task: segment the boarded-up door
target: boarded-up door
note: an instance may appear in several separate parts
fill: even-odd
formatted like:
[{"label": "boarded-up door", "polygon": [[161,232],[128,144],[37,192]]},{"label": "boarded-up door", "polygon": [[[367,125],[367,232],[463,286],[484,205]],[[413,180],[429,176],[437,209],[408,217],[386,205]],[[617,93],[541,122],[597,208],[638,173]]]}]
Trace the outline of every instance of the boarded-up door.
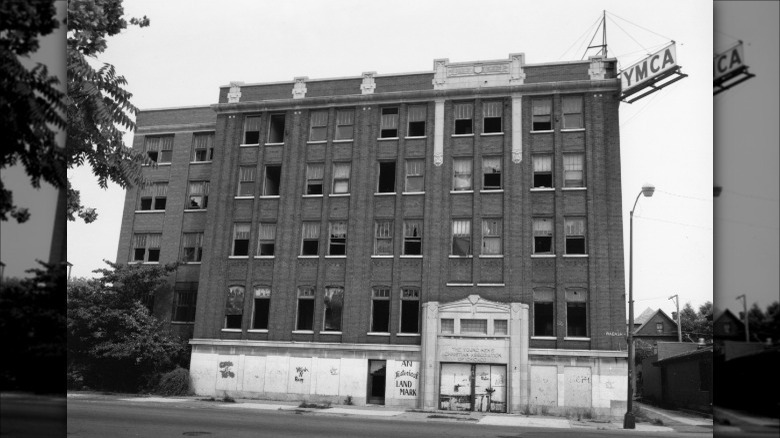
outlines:
[{"label": "boarded-up door", "polygon": [[564,367],[564,405],[568,407],[578,407],[591,408],[592,392],[591,369],[588,367]]}]

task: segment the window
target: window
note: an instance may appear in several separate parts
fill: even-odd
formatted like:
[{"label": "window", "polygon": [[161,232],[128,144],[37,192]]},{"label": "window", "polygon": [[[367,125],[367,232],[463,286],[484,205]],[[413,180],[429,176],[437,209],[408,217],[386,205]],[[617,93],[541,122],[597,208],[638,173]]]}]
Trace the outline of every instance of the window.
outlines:
[{"label": "window", "polygon": [[241,329],[243,314],[244,295],[245,289],[243,286],[232,286],[228,288],[225,311],[225,324],[224,328],[229,329]]},{"label": "window", "polygon": [[272,114],[269,118],[269,122],[268,143],[284,143],[285,139],[285,114],[282,113],[278,114]]},{"label": "window", "polygon": [[395,182],[396,164],[393,160],[392,162],[380,162],[379,165],[378,190],[379,193],[395,193]]},{"label": "window", "polygon": [[546,336],[548,337],[555,336],[554,329],[554,294],[553,290],[545,289],[547,290],[534,290],[533,294],[534,298],[534,305],[533,309],[534,317],[533,329],[534,328],[533,336]]},{"label": "window", "polygon": [[550,188],[554,187],[553,183],[552,162],[552,155],[536,155],[532,157],[533,165],[533,177],[532,188]]},{"label": "window", "polygon": [[494,320],[494,335],[507,335],[508,333],[508,321],[506,320]]},{"label": "window", "polygon": [[333,168],[333,181],[332,194],[342,194],[349,193],[350,189],[350,181],[351,163],[334,163]]},{"label": "window", "polygon": [[393,221],[389,220],[375,221],[375,236],[374,255],[393,255]]},{"label": "window", "polygon": [[205,162],[212,161],[214,149],[213,147],[214,137],[214,132],[209,133],[197,133],[193,135],[193,151],[192,162]]},{"label": "window", "polygon": [[268,328],[270,305],[271,289],[267,287],[254,286],[254,296],[252,324],[252,329],[261,330],[267,330]]},{"label": "window", "polygon": [[296,330],[313,330],[314,310],[314,287],[298,287],[298,304],[296,324]]},{"label": "window", "polygon": [[342,325],[342,318],[344,299],[344,289],[341,287],[326,287],[323,298],[324,302],[324,308],[323,331],[341,331]]},{"label": "window", "polygon": [[325,141],[327,138],[327,134],[328,110],[323,110],[321,111],[312,111],[310,114],[310,132],[309,141]]},{"label": "window", "polygon": [[160,182],[147,185],[141,190],[140,205],[140,210],[144,211],[155,210],[165,210],[166,204],[168,186],[168,182]]},{"label": "window", "polygon": [[567,218],[565,221],[565,234],[566,254],[586,254],[585,223],[585,218]]},{"label": "window", "polygon": [[471,255],[471,220],[452,220],[452,245],[451,254],[459,256]]},{"label": "window", "polygon": [[239,169],[239,173],[238,196],[253,196],[254,192],[256,168],[255,166],[240,166]]},{"label": "window", "polygon": [[425,105],[413,105],[408,107],[408,128],[407,137],[421,137],[426,136],[426,121],[427,109]]},{"label": "window", "polygon": [[257,256],[273,256],[275,253],[276,223],[261,223],[259,224]]},{"label": "window", "polygon": [[203,251],[202,246],[204,233],[199,232],[197,233],[183,233],[182,240],[182,245],[181,262],[201,262],[202,260]]},{"label": "window", "polygon": [[532,131],[548,131],[553,129],[551,116],[552,110],[552,101],[549,97],[544,99],[532,99]]},{"label": "window", "polygon": [[248,256],[249,250],[250,224],[246,223],[234,223],[233,241],[232,254],[234,256]]},{"label": "window", "polygon": [[170,164],[172,159],[172,152],[174,135],[169,135],[167,136],[161,136],[145,137],[145,150],[149,158],[153,161],[159,164]]},{"label": "window", "polygon": [[336,114],[336,127],[335,140],[348,140],[353,139],[354,133],[354,110],[351,109],[347,110],[338,110]]},{"label": "window", "polygon": [[301,255],[318,255],[319,241],[320,224],[315,222],[304,222],[302,225],[302,246]]},{"label": "window", "polygon": [[460,334],[487,334],[487,319],[460,319]]},{"label": "window", "polygon": [[330,238],[328,255],[346,255],[347,222],[343,221],[338,222],[331,222],[329,225],[329,234]]},{"label": "window", "polygon": [[390,288],[374,288],[372,292],[371,332],[386,333],[390,331],[389,323],[390,323]]},{"label": "window", "polygon": [[133,243],[133,256],[132,261],[137,262],[159,262],[160,258],[160,249],[161,233],[149,233],[145,234],[134,234]]},{"label": "window", "polygon": [[483,157],[482,162],[483,179],[482,190],[499,190],[502,188],[501,157]]},{"label": "window", "polygon": [[280,193],[281,169],[281,165],[266,165],[265,168],[265,175],[263,193],[264,196],[278,196]]},{"label": "window", "polygon": [[469,103],[460,103],[454,105],[454,113],[455,129],[454,133],[457,135],[473,134],[473,104]]},{"label": "window", "polygon": [[259,144],[260,138],[260,121],[261,117],[259,116],[247,116],[244,121],[244,140],[243,144]]},{"label": "window", "polygon": [[564,187],[584,187],[583,167],[584,157],[582,154],[563,154],[564,176]]},{"label": "window", "polygon": [[567,336],[574,337],[587,337],[586,322],[586,302],[567,302]]},{"label": "window", "polygon": [[659,323],[661,322],[657,323],[656,324],[656,333],[658,334],[662,334],[663,332],[663,323]]},{"label": "window", "polygon": [[381,111],[380,138],[394,138],[398,137],[398,107],[390,107],[388,108],[382,108]]},{"label": "window", "polygon": [[195,322],[196,305],[198,282],[176,282],[174,288],[171,322]]},{"label": "window", "polygon": [[401,293],[401,333],[419,333],[419,320],[420,308],[419,304],[420,294],[418,289],[412,288],[402,288]]},{"label": "window", "polygon": [[453,160],[453,190],[458,191],[467,191],[472,190],[472,160],[469,158],[457,158]]},{"label": "window", "polygon": [[188,190],[188,203],[185,209],[206,209],[208,204],[209,186],[209,181],[195,181],[189,183]]},{"label": "window", "polygon": [[444,334],[454,334],[454,319],[448,318],[446,319],[441,319],[441,333]]},{"label": "window", "polygon": [[502,230],[502,219],[482,219],[482,247],[481,254],[486,255],[497,255],[502,254],[502,240],[501,236]]},{"label": "window", "polygon": [[503,102],[483,102],[483,133],[502,133],[502,118]]},{"label": "window", "polygon": [[732,327],[730,323],[727,322],[723,324],[723,332],[726,334],[731,334],[732,332]]},{"label": "window", "polygon": [[306,195],[319,195],[323,194],[323,185],[324,165],[320,163],[308,164],[306,174]]},{"label": "window", "polygon": [[534,249],[533,247],[534,254],[553,254],[553,221],[549,218],[535,218],[533,221],[533,231],[534,243],[533,241]]},{"label": "window", "polygon": [[404,223],[404,240],[403,255],[422,255],[422,226],[423,224],[421,220],[406,220]]},{"label": "window", "polygon": [[583,128],[582,105],[582,96],[568,96],[562,98],[563,116],[563,129],[576,129]]},{"label": "window", "polygon": [[424,192],[424,160],[406,160],[406,178],[404,192]]}]

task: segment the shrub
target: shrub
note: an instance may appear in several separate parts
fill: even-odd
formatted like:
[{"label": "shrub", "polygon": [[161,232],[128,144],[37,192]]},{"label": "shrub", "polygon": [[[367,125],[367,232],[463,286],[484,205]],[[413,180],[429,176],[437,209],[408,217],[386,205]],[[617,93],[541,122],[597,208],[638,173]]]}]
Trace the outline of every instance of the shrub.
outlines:
[{"label": "shrub", "polygon": [[170,396],[177,396],[186,395],[190,393],[189,382],[189,370],[180,367],[178,367],[173,370],[162,375],[158,384],[156,391],[158,394]]}]

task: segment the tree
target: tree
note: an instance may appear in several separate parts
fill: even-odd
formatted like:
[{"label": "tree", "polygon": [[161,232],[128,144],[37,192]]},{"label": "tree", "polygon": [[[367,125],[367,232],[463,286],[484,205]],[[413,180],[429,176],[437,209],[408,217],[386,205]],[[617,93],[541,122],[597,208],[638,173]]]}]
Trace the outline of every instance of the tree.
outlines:
[{"label": "tree", "polygon": [[688,340],[696,343],[700,337],[707,341],[711,341],[713,336],[712,319],[712,302],[708,301],[699,307],[699,312],[695,311],[690,303],[686,303],[680,313],[680,321],[682,334],[684,340]]},{"label": "tree", "polygon": [[186,341],[171,333],[164,324],[153,316],[145,303],[148,296],[170,286],[165,278],[176,269],[176,264],[158,266],[126,265],[116,264],[106,261],[110,268],[98,270],[104,276],[93,280],[76,279],[68,284],[67,293],[67,355],[68,385],[72,388],[89,387],[95,389],[127,391],[137,391],[153,382],[155,377],[186,361]]},{"label": "tree", "polygon": [[[758,304],[754,303],[752,307],[748,310],[748,317],[749,329],[751,341],[763,342],[769,339],[777,340],[780,336],[780,303],[776,301],[767,306],[766,312],[762,311]],[[739,319],[744,322],[744,312],[739,312]]]}]

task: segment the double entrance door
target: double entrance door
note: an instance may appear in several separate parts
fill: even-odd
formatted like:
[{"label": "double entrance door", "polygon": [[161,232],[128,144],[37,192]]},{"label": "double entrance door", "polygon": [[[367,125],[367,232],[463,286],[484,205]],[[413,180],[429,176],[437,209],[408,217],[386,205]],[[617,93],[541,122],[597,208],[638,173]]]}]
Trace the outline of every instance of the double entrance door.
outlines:
[{"label": "double entrance door", "polygon": [[450,363],[441,363],[440,373],[439,409],[446,410],[488,412],[506,412],[506,365]]}]

